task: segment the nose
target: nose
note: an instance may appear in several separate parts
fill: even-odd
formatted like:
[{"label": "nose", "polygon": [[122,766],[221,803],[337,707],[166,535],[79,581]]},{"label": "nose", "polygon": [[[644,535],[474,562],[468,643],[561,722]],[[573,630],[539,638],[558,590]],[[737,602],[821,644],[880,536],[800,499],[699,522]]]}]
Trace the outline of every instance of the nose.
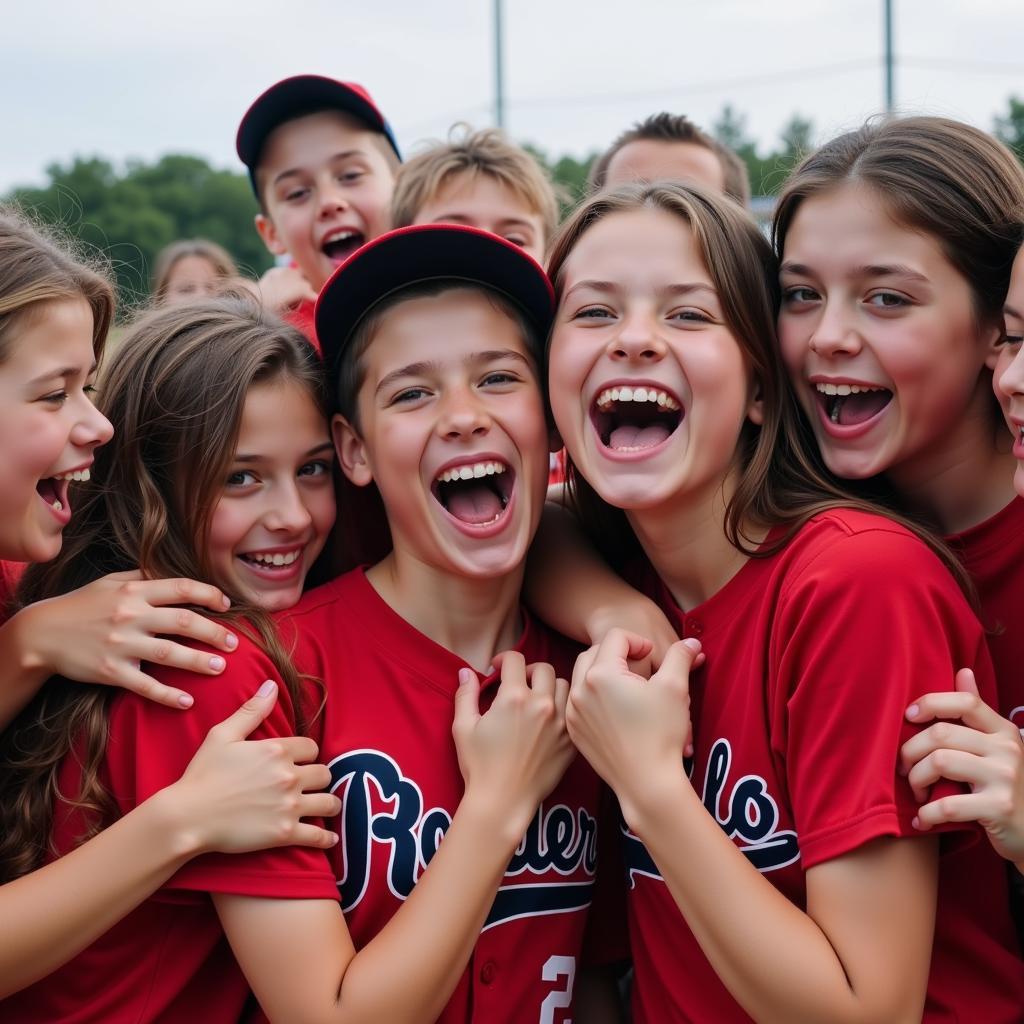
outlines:
[{"label": "nose", "polygon": [[1000,393],[1008,398],[1024,396],[1024,344],[1010,345],[1005,343],[995,370],[994,383],[998,398]]},{"label": "nose", "polygon": [[652,314],[642,311],[638,311],[625,316],[621,322],[619,328],[609,342],[607,350],[608,355],[615,361],[632,361],[646,363],[658,362],[665,355],[666,347],[659,335]]},{"label": "nose", "polygon": [[460,388],[457,390],[448,392],[442,397],[439,410],[438,431],[445,439],[454,440],[485,436],[491,428],[491,418],[485,406],[478,396],[469,388]]},{"label": "nose", "polygon": [[343,188],[334,176],[330,175],[319,182],[319,216],[324,217],[330,216],[339,211],[347,209],[349,204]]},{"label": "nose", "polygon": [[312,523],[312,518],[294,479],[274,492],[271,506],[264,520],[266,526],[270,531],[298,534],[306,530]]},{"label": "nose", "polygon": [[89,398],[83,397],[80,414],[72,428],[69,441],[75,446],[81,448],[96,448],[106,443],[112,438],[114,431],[112,424],[96,407]]},{"label": "nose", "polygon": [[842,354],[853,355],[861,350],[861,338],[856,326],[841,303],[824,300],[822,304],[821,314],[815,325],[810,340],[810,348],[817,354],[823,356],[833,356]]}]

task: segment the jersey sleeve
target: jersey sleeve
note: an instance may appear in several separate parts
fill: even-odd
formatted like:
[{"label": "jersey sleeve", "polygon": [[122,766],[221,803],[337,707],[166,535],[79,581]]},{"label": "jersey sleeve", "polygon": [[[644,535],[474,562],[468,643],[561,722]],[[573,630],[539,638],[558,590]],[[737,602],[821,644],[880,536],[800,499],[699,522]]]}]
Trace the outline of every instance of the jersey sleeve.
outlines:
[{"label": "jersey sleeve", "polygon": [[[905,711],[912,701],[925,693],[952,689],[957,669],[974,668],[983,694],[995,692],[992,671],[981,627],[949,572],[919,539],[895,526],[833,535],[798,568],[782,594],[769,656],[774,663],[768,673],[777,686],[771,697],[781,748],[774,753],[785,759],[789,791],[805,869],[844,854],[877,837],[921,835],[911,823],[919,807],[908,782],[897,770],[900,746],[921,727],[906,722]],[[949,825],[942,830],[977,831],[973,825]],[[947,792],[961,791],[954,783],[938,783]]]},{"label": "jersey sleeve", "polygon": [[[295,716],[289,695],[269,657],[242,635],[237,650],[227,656],[227,667],[219,677],[205,677],[175,669],[151,668],[151,673],[165,684],[182,688],[194,696],[194,706],[186,710],[167,708],[128,692],[117,696],[111,712],[107,759],[110,787],[123,814],[180,778],[211,727],[233,714],[269,678],[279,683],[279,695],[272,713],[249,735],[252,740],[296,735]],[[160,894],[173,900],[173,893],[213,892],[281,898],[312,898],[337,899],[337,887],[324,851],[294,846],[242,854],[207,854],[191,860],[167,882]]]}]

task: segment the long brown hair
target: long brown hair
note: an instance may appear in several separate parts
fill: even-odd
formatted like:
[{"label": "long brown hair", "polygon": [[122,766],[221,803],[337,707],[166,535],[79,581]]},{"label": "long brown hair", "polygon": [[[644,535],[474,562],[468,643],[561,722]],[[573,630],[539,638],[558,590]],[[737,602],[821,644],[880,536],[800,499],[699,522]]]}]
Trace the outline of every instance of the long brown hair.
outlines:
[{"label": "long brown hair", "polygon": [[216,277],[221,284],[238,276],[238,268],[228,252],[221,245],[207,239],[199,238],[178,240],[164,247],[157,255],[154,267],[152,286],[152,299],[156,304],[164,301],[174,268],[181,259],[192,256],[204,259],[213,267]]},{"label": "long brown hair", "polygon": [[12,205],[0,205],[0,363],[6,359],[12,329],[24,318],[45,303],[83,297],[92,311],[94,352],[99,359],[114,315],[114,294],[109,275],[109,267],[96,255],[76,250],[70,238],[62,238],[54,231],[34,222]]},{"label": "long brown hair", "polygon": [[[765,557],[779,551],[811,517],[831,509],[850,508],[887,515],[916,534],[935,551],[968,593],[969,585],[963,570],[939,539],[919,525],[875,503],[849,494],[825,468],[779,358],[775,338],[775,324],[779,303],[778,272],[772,249],[750,217],[734,202],[694,186],[663,182],[649,185],[627,185],[595,197],[581,205],[564,224],[553,244],[548,268],[559,302],[564,288],[564,266],[577,241],[595,224],[609,215],[645,209],[660,210],[682,219],[690,228],[721,303],[724,321],[736,340],[751,371],[762,400],[763,422],[759,427],[748,421],[742,429],[736,453],[738,484],[726,506],[725,533],[732,545],[750,557]],[[569,459],[567,484],[585,525],[604,554],[617,563],[638,545],[623,511],[610,509],[584,479]],[[759,548],[751,539],[750,533],[779,526],[786,528],[776,543]]]},{"label": "long brown hair", "polygon": [[[26,604],[67,593],[109,573],[138,567],[147,578],[187,577],[217,582],[232,600],[232,610],[219,616],[260,644],[272,659],[292,698],[301,732],[308,717],[302,684],[267,615],[215,578],[204,541],[234,453],[247,393],[254,384],[283,378],[302,384],[322,411],[326,408],[319,359],[303,337],[247,300],[229,298],[159,309],[140,319],[102,377],[99,405],[116,428],[113,441],[98,450],[91,480],[75,487],[75,515],[65,531],[62,553],[50,563],[29,568],[18,591],[19,603]],[[92,812],[91,836],[116,815],[116,807],[99,778],[107,737],[107,714],[114,689],[105,686],[72,684],[58,678],[50,681],[0,739],[0,880],[19,876],[38,865],[50,833],[57,799],[70,801]],[[62,794],[57,787],[61,761],[74,750],[82,761],[82,786],[78,795]]]}]

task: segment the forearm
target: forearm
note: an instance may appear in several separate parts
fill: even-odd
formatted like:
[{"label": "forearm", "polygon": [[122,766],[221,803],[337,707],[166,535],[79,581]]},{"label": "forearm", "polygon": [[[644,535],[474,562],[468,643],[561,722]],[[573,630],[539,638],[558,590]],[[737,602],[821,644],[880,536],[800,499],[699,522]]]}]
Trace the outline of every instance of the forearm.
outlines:
[{"label": "forearm", "polygon": [[[646,800],[631,813],[634,831],[643,839],[680,911],[714,969],[734,998],[760,1022],[830,1021],[834,1024],[920,1020],[930,946],[931,918],[920,943],[926,947],[913,968],[921,975],[919,986],[913,977],[896,979],[889,992],[880,993],[876,973],[860,972],[851,959],[844,963],[839,948],[812,917],[793,904],[750,864],[713,818],[704,809],[697,794],[681,774],[660,788],[658,801]],[[871,928],[863,930],[864,943],[872,944]],[[770,955],[756,955],[751,951],[770,951]]]},{"label": "forearm", "polygon": [[548,501],[544,508],[539,529],[531,545],[524,582],[524,595],[527,602],[545,622],[564,634],[582,643],[595,643],[605,629],[616,624],[609,621],[614,610],[635,603],[648,603],[646,599],[613,572],[584,537],[574,515],[561,506]]},{"label": "forearm", "polygon": [[24,609],[0,626],[0,732],[7,727],[36,694],[49,677],[51,671],[44,658],[32,645],[29,628],[31,609]]},{"label": "forearm", "polygon": [[148,897],[199,849],[193,837],[178,823],[170,800],[160,792],[92,839],[60,859],[0,888],[0,917],[5,922],[0,934],[0,999],[49,974],[83,950]]},{"label": "forearm", "polygon": [[468,963],[509,862],[525,829],[502,821],[487,802],[463,799],[442,842],[411,894],[385,928],[355,956],[344,977],[338,1006],[345,1011],[337,1019],[345,1022],[360,1021],[419,1022],[438,1018],[451,996]]}]

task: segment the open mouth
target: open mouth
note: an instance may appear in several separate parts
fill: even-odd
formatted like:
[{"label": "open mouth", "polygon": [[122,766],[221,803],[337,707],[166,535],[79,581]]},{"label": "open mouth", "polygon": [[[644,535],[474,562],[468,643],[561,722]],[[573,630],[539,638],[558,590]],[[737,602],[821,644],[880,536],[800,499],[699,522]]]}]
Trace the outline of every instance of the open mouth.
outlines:
[{"label": "open mouth", "polygon": [[301,558],[305,548],[301,546],[287,551],[258,551],[237,553],[236,557],[251,570],[258,575],[268,579],[291,578],[301,569]]},{"label": "open mouth", "polygon": [[330,233],[322,242],[322,250],[336,267],[342,263],[363,244],[365,239],[362,233],[349,229],[344,229]]},{"label": "open mouth", "polygon": [[816,398],[827,420],[841,426],[855,426],[866,422],[882,411],[890,403],[894,393],[886,388],[866,385],[840,384],[818,382],[814,385]]},{"label": "open mouth", "polygon": [[504,515],[512,495],[515,481],[515,471],[504,462],[494,459],[464,464],[446,470],[439,474],[433,483],[431,489],[433,496],[452,517],[465,525],[479,528],[496,524]]},{"label": "open mouth", "polygon": [[69,485],[72,481],[79,482],[86,482],[91,478],[90,470],[86,468],[52,476],[37,481],[36,488],[37,492],[43,501],[56,513],[60,514],[62,518],[70,516],[70,505],[68,495]]},{"label": "open mouth", "polygon": [[638,452],[654,448],[666,441],[679,426],[684,416],[680,403],[674,396],[665,390],[651,386],[620,386],[608,387],[598,394],[591,413],[591,417],[602,444],[610,450],[625,453]]}]

